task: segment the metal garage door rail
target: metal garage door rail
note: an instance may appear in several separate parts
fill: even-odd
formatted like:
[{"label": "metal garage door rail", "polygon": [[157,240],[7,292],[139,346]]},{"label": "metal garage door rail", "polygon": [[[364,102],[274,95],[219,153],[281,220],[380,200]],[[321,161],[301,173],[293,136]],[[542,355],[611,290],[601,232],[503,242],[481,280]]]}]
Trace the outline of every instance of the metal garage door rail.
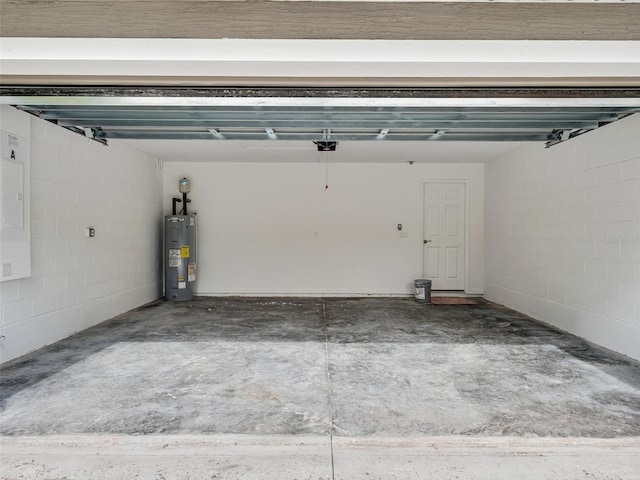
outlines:
[{"label": "metal garage door rail", "polygon": [[440,89],[268,88],[188,88],[2,87],[0,91],[0,100],[55,124],[104,143],[110,139],[262,140],[401,141],[544,141],[548,146],[564,141],[640,111],[640,89],[626,88],[579,89],[573,88]]}]

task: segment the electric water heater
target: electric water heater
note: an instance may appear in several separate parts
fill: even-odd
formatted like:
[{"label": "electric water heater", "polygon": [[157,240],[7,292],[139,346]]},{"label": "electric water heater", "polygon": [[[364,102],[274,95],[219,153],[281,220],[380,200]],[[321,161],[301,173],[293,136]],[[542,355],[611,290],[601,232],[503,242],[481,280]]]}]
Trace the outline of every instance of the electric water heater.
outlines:
[{"label": "electric water heater", "polygon": [[165,217],[164,227],[165,233],[165,299],[173,301],[180,301],[191,300],[195,292],[196,270],[196,215],[171,215]]},{"label": "electric water heater", "polygon": [[[173,198],[173,214],[164,217],[164,241],[163,246],[164,252],[165,298],[171,301],[187,301],[192,299],[195,292],[196,272],[197,265],[196,261],[197,249],[197,232],[196,215],[187,213],[187,205],[191,201],[186,197],[190,190],[190,181],[184,177],[179,184],[179,190],[183,195],[182,199]],[[183,207],[180,213],[176,211],[176,203],[182,203]]]}]

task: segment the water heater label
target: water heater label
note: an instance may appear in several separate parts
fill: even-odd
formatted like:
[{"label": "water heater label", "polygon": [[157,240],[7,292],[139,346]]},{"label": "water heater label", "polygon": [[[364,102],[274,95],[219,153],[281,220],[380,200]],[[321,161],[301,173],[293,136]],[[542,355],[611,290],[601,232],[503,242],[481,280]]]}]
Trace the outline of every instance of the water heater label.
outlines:
[{"label": "water heater label", "polygon": [[181,249],[181,257],[184,258],[189,258],[190,256],[190,247],[188,246],[182,246]]},{"label": "water heater label", "polygon": [[185,289],[186,287],[186,282],[179,282],[178,285],[178,289]]},{"label": "water heater label", "polygon": [[181,250],[178,248],[170,248],[169,251],[169,257],[170,259],[181,258]]},{"label": "water heater label", "polygon": [[182,264],[182,260],[178,258],[179,259],[174,258],[170,258],[169,261],[169,267],[180,267]]},{"label": "water heater label", "polygon": [[188,267],[188,281],[190,282],[194,282],[196,279],[196,265],[194,264],[189,264]]}]

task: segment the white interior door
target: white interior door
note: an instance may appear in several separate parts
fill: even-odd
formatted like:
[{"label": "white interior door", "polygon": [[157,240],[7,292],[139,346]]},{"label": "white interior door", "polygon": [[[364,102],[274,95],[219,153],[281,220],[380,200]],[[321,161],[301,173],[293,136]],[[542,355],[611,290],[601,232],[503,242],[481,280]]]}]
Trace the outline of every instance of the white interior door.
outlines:
[{"label": "white interior door", "polygon": [[432,290],[464,290],[465,276],[465,183],[424,183],[424,199],[423,266],[424,278],[432,280]]}]

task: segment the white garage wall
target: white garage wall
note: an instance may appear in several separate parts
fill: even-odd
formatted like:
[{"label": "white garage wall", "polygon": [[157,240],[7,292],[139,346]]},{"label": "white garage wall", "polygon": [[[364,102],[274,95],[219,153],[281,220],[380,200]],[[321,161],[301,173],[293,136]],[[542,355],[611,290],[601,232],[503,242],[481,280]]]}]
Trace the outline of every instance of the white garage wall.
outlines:
[{"label": "white garage wall", "polygon": [[[484,168],[483,164],[395,164],[329,163],[329,189],[325,192],[325,165],[318,161],[293,163],[165,162],[165,212],[169,214],[171,197],[177,194],[177,181],[184,175],[192,179],[192,209],[198,213],[200,247],[197,290],[199,294],[274,294],[327,295],[408,294],[413,292],[413,279],[422,277],[422,185],[425,180],[457,179],[469,181],[470,199],[471,244],[469,292],[482,293],[484,277],[483,265]],[[402,223],[407,237],[402,238],[396,227]]]},{"label": "white garage wall", "polygon": [[[11,130],[11,122],[30,122],[32,243],[32,274],[30,278],[0,283],[0,310],[3,340],[0,344],[0,361],[7,361],[157,298],[161,293],[159,260],[160,244],[162,185],[162,172],[156,168],[154,159],[123,145],[104,146],[6,106],[2,106],[3,128]],[[90,225],[96,229],[96,238],[84,238],[84,229]]]},{"label": "white garage wall", "polygon": [[538,145],[524,148],[488,163],[486,167],[486,297],[506,305],[616,351],[640,360],[640,115],[635,115],[550,149]]}]

